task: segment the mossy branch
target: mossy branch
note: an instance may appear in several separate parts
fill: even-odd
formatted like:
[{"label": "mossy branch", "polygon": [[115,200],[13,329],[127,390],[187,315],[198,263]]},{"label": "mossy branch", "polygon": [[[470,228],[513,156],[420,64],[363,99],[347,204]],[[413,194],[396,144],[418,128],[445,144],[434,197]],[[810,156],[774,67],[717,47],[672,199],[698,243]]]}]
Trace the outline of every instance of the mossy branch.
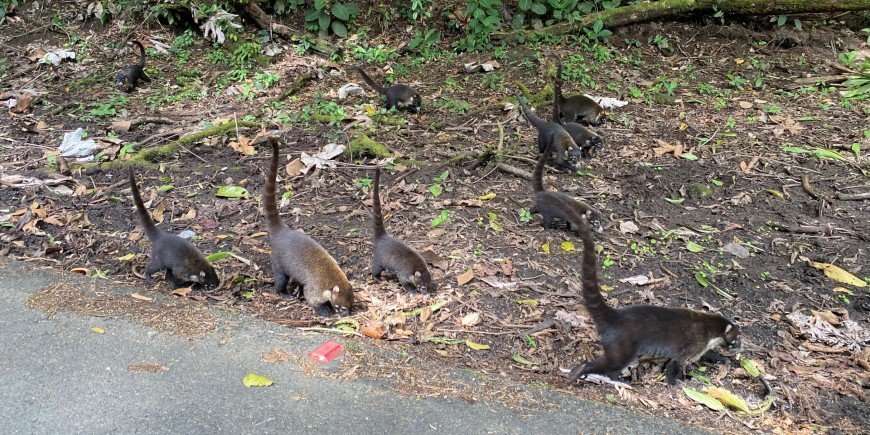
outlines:
[{"label": "mossy branch", "polygon": [[263,126],[260,122],[245,121],[231,121],[210,127],[200,131],[183,136],[177,140],[161,146],[152,147],[144,149],[134,155],[129,159],[121,160],[117,159],[109,162],[89,163],[82,166],[83,169],[87,171],[98,167],[104,170],[116,168],[123,168],[129,166],[150,166],[150,163],[160,157],[164,157],[169,156],[175,153],[180,149],[206,138],[216,136],[221,136],[238,128],[259,128]]}]

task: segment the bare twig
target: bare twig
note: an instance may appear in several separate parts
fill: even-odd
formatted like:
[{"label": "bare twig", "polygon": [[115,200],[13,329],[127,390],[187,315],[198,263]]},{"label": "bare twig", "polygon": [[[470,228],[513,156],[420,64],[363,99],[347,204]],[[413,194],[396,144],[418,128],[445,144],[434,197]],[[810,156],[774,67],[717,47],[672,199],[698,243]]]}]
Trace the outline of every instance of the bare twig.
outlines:
[{"label": "bare twig", "polygon": [[498,169],[504,172],[530,181],[532,178],[532,174],[528,172],[507,164],[501,162],[497,164]]},{"label": "bare twig", "polygon": [[870,192],[859,193],[855,194],[848,194],[837,192],[836,195],[837,199],[842,200],[863,200],[870,199]]},{"label": "bare twig", "polygon": [[825,201],[829,203],[833,203],[832,199],[818,192],[810,183],[808,176],[804,175],[802,177],[802,186],[809,195],[815,199]]}]

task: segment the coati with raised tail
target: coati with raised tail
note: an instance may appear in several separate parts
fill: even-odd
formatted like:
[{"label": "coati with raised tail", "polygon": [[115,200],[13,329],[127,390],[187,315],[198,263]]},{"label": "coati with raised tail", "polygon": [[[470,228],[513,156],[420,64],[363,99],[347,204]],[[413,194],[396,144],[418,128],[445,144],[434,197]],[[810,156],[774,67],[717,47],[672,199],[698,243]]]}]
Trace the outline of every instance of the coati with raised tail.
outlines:
[{"label": "coati with raised tail", "polygon": [[406,110],[410,112],[419,113],[422,108],[422,98],[418,92],[409,86],[404,84],[394,84],[386,88],[377,84],[367,75],[363,69],[358,66],[351,67],[359,73],[368,86],[380,94],[385,100],[384,107],[388,109],[395,108],[402,110]]},{"label": "coati with raised tail", "polygon": [[582,284],[584,304],[595,323],[604,351],[603,355],[590,362],[574,364],[568,377],[569,384],[585,374],[602,374],[615,379],[627,365],[642,354],[667,359],[664,371],[668,385],[674,385],[678,377],[682,377],[685,366],[702,358],[723,359],[713,348],[723,345],[733,348],[739,347],[739,327],[720,315],[682,308],[676,308],[647,305],[634,305],[617,308],[610,307],[603,297],[599,286],[597,270],[597,255],[588,222],[582,220],[580,226],[583,245]]},{"label": "coati with raised tail", "polygon": [[575,172],[581,156],[581,152],[580,148],[574,141],[568,132],[559,123],[546,121],[536,115],[534,111],[530,110],[523,100],[521,96],[516,95],[520,105],[523,115],[538,131],[538,144],[539,152],[544,153],[546,149],[550,148],[553,155],[557,167]]},{"label": "coati with raised tail", "polygon": [[554,219],[558,218],[566,222],[569,231],[580,232],[580,220],[582,216],[587,216],[596,232],[602,233],[600,213],[586,204],[560,192],[553,192],[545,190],[543,184],[543,171],[545,162],[551,150],[552,144],[539,156],[532,177],[532,186],[534,197],[534,203],[530,209],[530,214],[542,214],[542,226],[546,229],[552,228]]},{"label": "coati with raised tail", "polygon": [[606,113],[602,107],[592,99],[584,95],[573,95],[569,97],[565,97],[561,92],[562,82],[562,64],[561,59],[554,55],[557,62],[557,73],[555,78],[554,95],[554,102],[559,108],[557,119],[562,119],[568,122],[581,123],[586,125],[597,126],[604,125],[606,118]]},{"label": "coati with raised tail", "polygon": [[600,136],[595,132],[581,124],[568,120],[564,120],[562,117],[563,110],[562,105],[563,98],[559,98],[562,94],[561,90],[562,82],[562,63],[560,58],[554,55],[557,65],[557,70],[554,82],[554,93],[556,97],[554,99],[552,119],[556,122],[560,123],[571,136],[574,141],[581,148],[581,159],[590,159],[593,151],[596,151],[603,146],[603,142]]},{"label": "coati with raised tail", "polygon": [[343,316],[350,314],[354,301],[352,286],[334,258],[319,244],[301,231],[291,229],[281,220],[276,200],[276,183],[279,159],[279,150],[277,138],[271,136],[268,140],[272,148],[272,156],[262,196],[265,218],[270,238],[272,267],[276,290],[279,294],[286,292],[288,284],[301,293],[306,301],[320,316],[330,316],[334,311]]},{"label": "coati with raised tail", "polygon": [[417,291],[427,294],[438,290],[432,281],[431,275],[424,260],[417,252],[400,241],[387,235],[384,225],[379,193],[380,177],[380,167],[376,167],[372,188],[373,242],[373,258],[371,271],[374,278],[379,279],[382,272],[391,271],[395,273],[399,281],[405,289],[412,292]]},{"label": "coati with raised tail", "polygon": [[151,274],[166,269],[165,279],[176,287],[186,283],[197,283],[207,290],[217,288],[220,284],[219,278],[214,269],[199,250],[188,241],[176,235],[165,232],[157,228],[146,209],[137,186],[132,168],[129,172],[129,182],[136,211],[145,234],[152,244],[149,262],[144,272],[146,284],[150,285],[152,281]]},{"label": "coati with raised tail", "polygon": [[140,51],[140,57],[138,63],[127,67],[123,70],[117,73],[115,77],[115,83],[117,88],[121,91],[129,93],[133,91],[138,84],[139,79],[145,82],[151,82],[151,79],[147,75],[144,70],[146,55],[144,46],[137,40],[133,40],[132,43],[138,47]]}]

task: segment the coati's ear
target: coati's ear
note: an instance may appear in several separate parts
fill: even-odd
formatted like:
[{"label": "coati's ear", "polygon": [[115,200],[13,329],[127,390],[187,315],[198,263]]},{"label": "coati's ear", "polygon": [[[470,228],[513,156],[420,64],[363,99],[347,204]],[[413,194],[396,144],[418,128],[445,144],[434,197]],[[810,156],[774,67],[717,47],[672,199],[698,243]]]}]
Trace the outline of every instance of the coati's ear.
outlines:
[{"label": "coati's ear", "polygon": [[340,289],[337,285],[332,288],[332,294],[336,294],[336,295],[340,293]]},{"label": "coati's ear", "polygon": [[726,326],[725,331],[726,335],[728,333],[732,330],[732,325],[730,323]]},{"label": "coati's ear", "polygon": [[206,272],[203,270],[202,269],[199,273],[199,275],[200,279],[204,279],[206,276]]},{"label": "coati's ear", "polygon": [[421,274],[419,270],[415,271],[414,275],[415,279],[419,279],[421,276]]}]

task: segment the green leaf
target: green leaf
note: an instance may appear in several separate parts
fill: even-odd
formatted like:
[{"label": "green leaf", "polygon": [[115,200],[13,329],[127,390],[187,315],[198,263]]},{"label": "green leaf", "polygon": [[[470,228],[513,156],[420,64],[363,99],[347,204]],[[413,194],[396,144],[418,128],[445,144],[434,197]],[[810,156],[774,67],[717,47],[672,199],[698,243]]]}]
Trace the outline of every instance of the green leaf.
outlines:
[{"label": "green leaf", "polygon": [[561,249],[565,252],[575,252],[576,250],[574,243],[570,241],[565,241],[561,243]]},{"label": "green leaf", "polygon": [[547,11],[546,7],[543,4],[539,3],[534,3],[531,5],[531,9],[535,14],[540,15],[545,15]]},{"label": "green leaf", "polygon": [[518,354],[512,354],[512,359],[516,362],[523,365],[533,365],[538,364],[529,360]]},{"label": "green leaf", "polygon": [[115,258],[120,261],[128,261],[134,258],[134,254],[132,253],[130,253],[123,256]]},{"label": "green leaf", "polygon": [[321,31],[326,31],[329,27],[329,25],[331,21],[331,17],[330,15],[326,13],[321,11],[319,14],[318,21],[319,26]]},{"label": "green leaf", "polygon": [[465,340],[465,342],[466,346],[473,350],[489,350],[490,346],[486,344],[478,343],[474,342],[470,340]]},{"label": "green leaf", "polygon": [[683,387],[683,391],[689,398],[710,408],[717,411],[722,411],[726,409],[726,408],[721,402],[714,398],[708,395],[686,387]]},{"label": "green leaf", "polygon": [[459,344],[464,343],[464,340],[458,339],[454,339],[443,337],[430,337],[425,341],[438,344],[455,345]]},{"label": "green leaf", "polygon": [[307,11],[305,15],[305,21],[308,22],[312,22],[316,21],[319,17],[320,15],[320,11],[316,9],[312,9],[308,11]]},{"label": "green leaf", "polygon": [[347,35],[347,29],[344,23],[337,20],[333,20],[330,25],[331,28],[334,34],[344,39]]},{"label": "green leaf", "polygon": [[446,210],[441,210],[440,215],[432,220],[431,225],[432,227],[436,227],[444,223],[448,220],[450,216],[450,212]]},{"label": "green leaf", "polygon": [[704,248],[696,243],[691,241],[687,241],[686,246],[687,249],[691,252],[696,253],[704,251]]},{"label": "green leaf", "polygon": [[789,153],[798,154],[809,153],[810,151],[804,148],[800,147],[786,146],[782,146],[782,150]]},{"label": "green leaf", "polygon": [[697,271],[694,275],[694,276],[696,280],[701,286],[706,288],[710,285],[709,281],[708,281],[705,273],[700,271]]},{"label": "green leaf", "polygon": [[664,199],[670,203],[675,205],[679,205],[683,203],[685,200],[685,198],[683,197],[675,199],[665,198]]},{"label": "green leaf", "polygon": [[170,185],[163,185],[158,187],[158,192],[163,193],[171,190],[174,189],[174,185],[168,184]]},{"label": "green leaf", "polygon": [[784,15],[780,15],[777,19],[777,26],[783,26],[787,21],[787,17]]},{"label": "green leaf", "polygon": [[433,184],[428,187],[428,191],[435,197],[437,198],[438,197],[443,193],[443,189],[441,185],[439,184]]},{"label": "green leaf", "polygon": [[245,198],[249,196],[248,191],[244,188],[240,186],[233,186],[219,186],[216,194],[218,197],[231,198]]},{"label": "green leaf", "polygon": [[229,252],[223,251],[221,252],[217,252],[209,255],[205,257],[208,262],[212,262],[228,258],[231,256]]},{"label": "green leaf", "polygon": [[724,183],[720,180],[716,179],[711,179],[711,183],[718,187],[722,187]]},{"label": "green leaf", "polygon": [[695,161],[698,160],[698,157],[694,154],[690,152],[685,152],[681,154],[680,157],[691,161]]},{"label": "green leaf", "polygon": [[434,181],[438,183],[442,183],[446,181],[449,176],[449,170],[445,170],[444,172],[434,178]]},{"label": "green leaf", "polygon": [[350,12],[346,4],[342,3],[337,3],[332,6],[331,10],[333,15],[337,18],[342,21],[348,21],[350,17]]},{"label": "green leaf", "polygon": [[263,387],[272,385],[274,383],[269,378],[251,373],[248,373],[243,379],[244,386],[249,387]]},{"label": "green leaf", "polygon": [[851,145],[851,151],[855,154],[856,158],[860,158],[861,150],[860,144],[856,142]]},{"label": "green leaf", "polygon": [[755,378],[759,376],[760,372],[752,360],[745,358],[741,358],[740,362],[745,371],[752,377]]},{"label": "green leaf", "polygon": [[518,5],[519,9],[522,11],[528,11],[532,6],[532,1],[530,0],[519,0]]},{"label": "green leaf", "polygon": [[815,156],[821,159],[825,158],[839,160],[843,161],[846,160],[844,157],[837,152],[830,150],[817,148],[814,152]]}]

